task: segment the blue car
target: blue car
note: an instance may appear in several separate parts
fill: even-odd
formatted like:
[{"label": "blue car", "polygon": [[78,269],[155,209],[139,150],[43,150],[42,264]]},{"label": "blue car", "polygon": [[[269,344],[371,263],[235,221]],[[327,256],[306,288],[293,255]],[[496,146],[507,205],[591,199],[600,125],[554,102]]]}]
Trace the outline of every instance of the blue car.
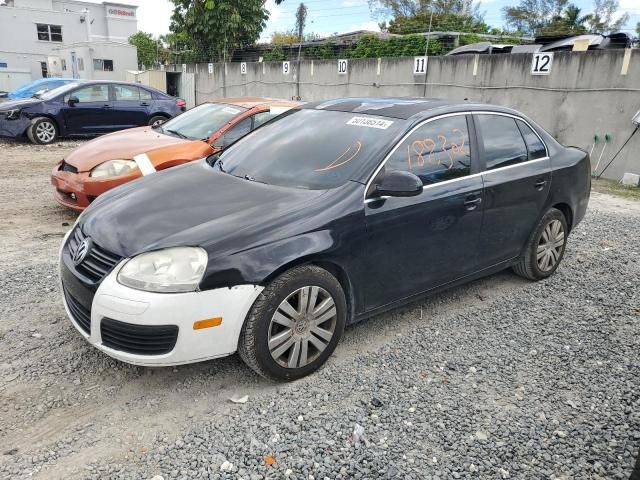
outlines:
[{"label": "blue car", "polygon": [[59,137],[78,136],[93,136],[133,127],[150,125],[156,126],[186,110],[186,102],[150,87],[132,83],[107,81],[90,81],[72,83],[49,91],[36,98],[8,101],[0,104],[0,137],[27,138],[34,144],[50,144]]},{"label": "blue car", "polygon": [[11,100],[30,98],[36,95],[40,95],[46,92],[67,84],[78,82],[78,80],[67,78],[42,78],[25,84],[13,91],[8,93],[4,98]]}]

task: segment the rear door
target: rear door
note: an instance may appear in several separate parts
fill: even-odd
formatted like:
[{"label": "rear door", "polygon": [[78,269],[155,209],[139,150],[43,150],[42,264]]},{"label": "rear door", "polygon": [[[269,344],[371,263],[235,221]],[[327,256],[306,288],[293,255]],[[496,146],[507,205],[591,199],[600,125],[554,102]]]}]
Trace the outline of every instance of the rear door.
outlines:
[{"label": "rear door", "polygon": [[510,115],[491,113],[478,113],[473,115],[484,171],[482,175],[484,184],[484,217],[480,243],[479,259],[484,268],[512,259],[520,254],[541,216],[550,190],[551,176],[551,166],[546,147],[540,138],[525,121]]},{"label": "rear door", "polygon": [[149,109],[152,105],[152,101],[150,93],[144,89],[144,96],[142,90],[136,86],[121,84],[113,84],[111,87],[114,100],[113,117],[118,129],[122,129],[147,125],[149,118]]},{"label": "rear door", "polygon": [[413,197],[384,197],[365,200],[365,218],[367,229],[368,282],[367,286],[366,309],[370,310],[431,289],[473,273],[476,269],[477,250],[482,220],[482,179],[472,158],[475,154],[471,140],[467,114],[457,114],[429,121],[417,127],[397,146],[378,175],[394,170],[410,171],[420,177],[424,186],[422,193]]},{"label": "rear door", "polygon": [[[64,96],[65,105],[63,114],[68,133],[73,134],[99,134],[108,132],[113,130],[114,119],[112,115],[113,103],[110,99],[109,90],[109,84],[91,84],[74,90]],[[68,102],[70,97],[78,98],[78,102],[70,107]]]}]

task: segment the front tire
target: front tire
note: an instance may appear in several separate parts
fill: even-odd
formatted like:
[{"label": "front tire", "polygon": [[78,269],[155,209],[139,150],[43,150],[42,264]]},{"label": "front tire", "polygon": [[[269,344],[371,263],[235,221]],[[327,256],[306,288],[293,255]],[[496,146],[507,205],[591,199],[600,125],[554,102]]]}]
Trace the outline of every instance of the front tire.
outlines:
[{"label": "front tire", "polygon": [[542,218],[527,245],[522,259],[513,268],[514,272],[520,276],[532,280],[540,280],[548,277],[556,271],[564,255],[568,233],[567,221],[563,213],[559,209],[551,208]]},{"label": "front tire", "polygon": [[47,145],[52,143],[58,138],[58,128],[56,124],[52,119],[45,117],[37,117],[32,120],[30,125],[27,129],[27,136],[32,143],[40,145]]},{"label": "front tire", "polygon": [[324,269],[311,265],[307,265],[294,268],[280,275],[268,285],[258,297],[249,313],[241,331],[238,348],[240,356],[247,365],[263,377],[280,381],[289,381],[303,377],[315,371],[325,362],[335,349],[344,330],[347,316],[347,305],[344,292],[336,278]]}]

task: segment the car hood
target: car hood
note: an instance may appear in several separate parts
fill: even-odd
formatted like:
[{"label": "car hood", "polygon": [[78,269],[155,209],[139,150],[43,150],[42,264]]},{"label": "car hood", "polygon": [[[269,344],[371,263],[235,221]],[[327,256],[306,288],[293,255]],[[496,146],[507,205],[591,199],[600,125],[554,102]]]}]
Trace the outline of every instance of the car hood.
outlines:
[{"label": "car hood", "polygon": [[42,102],[42,100],[34,98],[27,98],[25,99],[20,99],[3,101],[0,105],[0,110],[4,111],[13,109],[17,108],[21,108],[29,106]]},{"label": "car hood", "polygon": [[65,162],[77,168],[79,172],[85,172],[108,160],[119,159],[132,159],[136,155],[149,152],[171,146],[179,145],[187,147],[188,144],[193,144],[195,149],[201,149],[204,142],[197,140],[183,139],[161,133],[149,127],[139,127],[125,130],[102,136],[85,143],[73,151],[64,158]]},{"label": "car hood", "polygon": [[260,242],[269,233],[280,230],[285,235],[291,222],[293,212],[299,211],[327,192],[323,190],[307,190],[274,186],[238,178],[222,172],[216,167],[211,167],[204,160],[187,164],[147,176],[119,187],[99,197],[86,211],[82,218],[81,226],[85,234],[92,237],[98,244],[112,252],[125,257],[146,251],[173,246],[200,246],[206,249],[210,255],[242,250]]}]

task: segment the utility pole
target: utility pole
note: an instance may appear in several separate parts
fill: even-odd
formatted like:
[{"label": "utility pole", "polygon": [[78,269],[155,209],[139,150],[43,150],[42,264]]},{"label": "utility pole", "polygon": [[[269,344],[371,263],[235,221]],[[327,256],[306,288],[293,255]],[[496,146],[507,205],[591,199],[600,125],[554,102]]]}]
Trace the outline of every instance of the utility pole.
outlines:
[{"label": "utility pole", "polygon": [[428,59],[429,61],[428,51],[430,36],[432,27],[433,13],[433,5],[431,8],[430,20],[429,23],[428,32],[426,40],[425,55],[425,75],[423,93],[423,97],[426,97],[427,82],[428,68]]}]

